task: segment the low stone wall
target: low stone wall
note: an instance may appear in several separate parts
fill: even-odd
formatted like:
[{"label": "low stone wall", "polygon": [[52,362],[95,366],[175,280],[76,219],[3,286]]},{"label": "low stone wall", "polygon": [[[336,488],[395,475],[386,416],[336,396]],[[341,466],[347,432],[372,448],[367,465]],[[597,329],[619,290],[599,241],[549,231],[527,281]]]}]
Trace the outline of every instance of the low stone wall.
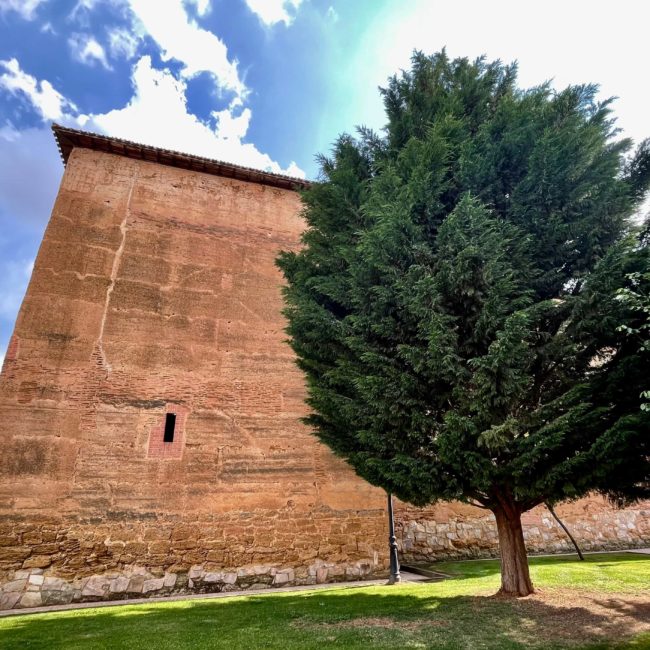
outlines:
[{"label": "low stone wall", "polygon": [[359,579],[384,572],[387,565],[386,518],[382,510],[335,512],[324,509],[315,513],[233,513],[199,521],[173,520],[161,518],[109,521],[96,519],[79,521],[25,520],[4,521],[0,525],[0,610],[77,602],[190,593],[205,593],[254,588],[312,584]]},{"label": "low stone wall", "polygon": [[376,573],[379,568],[375,557],[350,563],[335,564],[317,559],[309,565],[296,568],[260,565],[221,570],[209,570],[203,565],[192,566],[188,572],[163,572],[135,566],[91,576],[69,580],[51,575],[42,568],[23,569],[13,572],[12,578],[0,587],[0,609],[27,608],[49,605],[59,605],[74,602],[88,602],[196,593],[210,593],[300,585],[308,585],[364,579]]},{"label": "low stone wall", "polygon": [[[403,559],[407,561],[435,560],[439,559],[493,557],[498,555],[498,539],[495,521],[492,513],[460,503],[450,503],[419,509],[403,504],[396,508],[396,535]],[[615,509],[600,497],[591,497],[558,506],[555,510],[576,539],[582,550],[612,550],[650,546],[650,502],[642,502],[631,508]],[[574,551],[573,546],[567,536],[543,505],[523,514],[522,521],[527,548],[530,553],[548,553]]]}]

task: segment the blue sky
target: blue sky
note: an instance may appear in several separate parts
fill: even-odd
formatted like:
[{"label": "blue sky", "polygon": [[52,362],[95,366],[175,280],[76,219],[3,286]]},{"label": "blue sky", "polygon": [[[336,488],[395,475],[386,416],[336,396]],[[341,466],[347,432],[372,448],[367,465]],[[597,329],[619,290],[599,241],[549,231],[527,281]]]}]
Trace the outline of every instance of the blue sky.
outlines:
[{"label": "blue sky", "polygon": [[432,53],[446,45],[451,56],[479,56],[519,62],[521,86],[532,86],[550,78],[557,87],[590,81],[601,83],[602,97],[618,96],[615,108],[623,132],[637,141],[649,135],[647,69],[647,27],[650,22],[650,3],[633,0],[548,0],[544,2],[513,0],[457,0],[452,3],[433,0],[0,0],[0,363],[4,354],[63,170],[49,126],[52,121],[141,142],[297,176],[316,177],[315,153],[326,152],[337,135],[360,123],[380,130],[384,121],[377,87],[391,74],[407,66],[414,47]]}]

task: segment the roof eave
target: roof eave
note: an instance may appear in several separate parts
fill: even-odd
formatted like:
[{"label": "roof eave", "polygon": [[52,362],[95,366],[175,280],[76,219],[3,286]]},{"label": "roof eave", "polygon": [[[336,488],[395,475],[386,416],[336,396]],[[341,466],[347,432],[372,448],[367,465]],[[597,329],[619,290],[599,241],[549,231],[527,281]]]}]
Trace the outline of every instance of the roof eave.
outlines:
[{"label": "roof eave", "polygon": [[181,168],[243,181],[252,182],[288,190],[301,190],[310,186],[311,182],[306,180],[259,170],[185,153],[178,152],[66,127],[53,123],[52,128],[64,165],[66,164],[73,149],[79,147]]}]

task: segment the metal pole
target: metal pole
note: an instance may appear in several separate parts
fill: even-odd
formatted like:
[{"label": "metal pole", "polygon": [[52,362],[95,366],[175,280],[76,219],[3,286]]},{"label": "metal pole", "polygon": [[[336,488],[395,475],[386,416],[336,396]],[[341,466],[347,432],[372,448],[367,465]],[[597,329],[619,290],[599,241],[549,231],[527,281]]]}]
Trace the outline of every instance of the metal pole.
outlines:
[{"label": "metal pole", "polygon": [[395,534],[394,529],[394,522],[393,511],[392,494],[387,493],[388,503],[389,531],[390,572],[388,584],[395,584],[401,582],[400,567]]}]

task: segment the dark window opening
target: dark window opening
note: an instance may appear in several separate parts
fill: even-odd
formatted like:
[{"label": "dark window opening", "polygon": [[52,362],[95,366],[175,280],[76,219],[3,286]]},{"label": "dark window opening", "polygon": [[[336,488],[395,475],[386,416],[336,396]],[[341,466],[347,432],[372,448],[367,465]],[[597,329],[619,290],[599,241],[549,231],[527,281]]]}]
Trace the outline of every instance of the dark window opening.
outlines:
[{"label": "dark window opening", "polygon": [[174,438],[174,434],[176,421],[176,414],[172,413],[167,413],[165,423],[164,436],[163,440],[165,443],[169,443],[173,442]]}]

